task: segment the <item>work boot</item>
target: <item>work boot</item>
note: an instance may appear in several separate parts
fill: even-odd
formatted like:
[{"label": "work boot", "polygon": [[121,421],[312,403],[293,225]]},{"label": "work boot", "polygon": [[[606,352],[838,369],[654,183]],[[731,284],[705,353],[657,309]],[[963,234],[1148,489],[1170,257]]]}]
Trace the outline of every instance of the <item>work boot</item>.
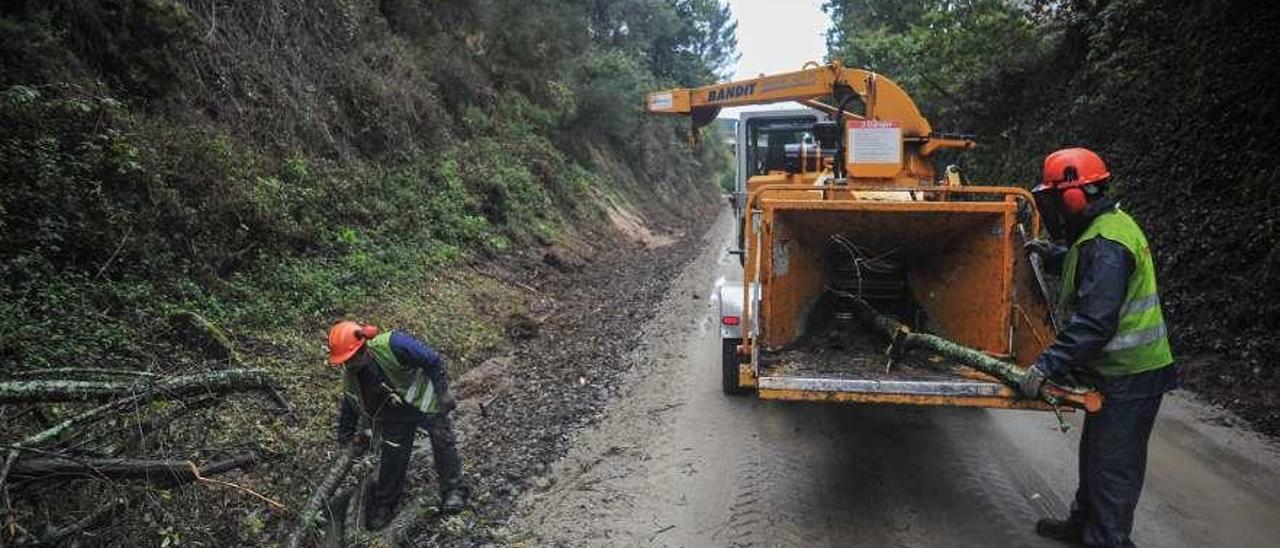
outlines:
[{"label": "work boot", "polygon": [[1069,519],[1065,520],[1060,520],[1049,518],[1042,518],[1036,524],[1036,533],[1040,536],[1051,539],[1080,544],[1082,540],[1084,525],[1079,521]]},{"label": "work boot", "polygon": [[447,492],[444,497],[441,507],[441,513],[448,515],[452,515],[460,513],[466,507],[467,503],[465,495],[462,489],[454,489]]}]

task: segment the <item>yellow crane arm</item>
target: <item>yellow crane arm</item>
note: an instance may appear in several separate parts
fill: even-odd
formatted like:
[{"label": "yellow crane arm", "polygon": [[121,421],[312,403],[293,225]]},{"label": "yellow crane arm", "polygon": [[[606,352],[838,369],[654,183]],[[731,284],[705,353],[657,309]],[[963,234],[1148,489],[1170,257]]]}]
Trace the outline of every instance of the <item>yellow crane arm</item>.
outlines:
[{"label": "yellow crane arm", "polygon": [[815,102],[820,98],[833,95],[838,103],[842,96],[849,93],[857,94],[865,106],[866,119],[898,122],[905,137],[928,137],[931,132],[930,124],[920,113],[914,102],[896,83],[882,75],[862,69],[846,67],[838,61],[826,65],[807,64],[803,70],[694,88],[681,88],[648,94],[646,101],[646,110],[652,113],[687,114],[693,117],[696,125],[703,125],[713,119],[722,107],[740,106],[788,101],[796,101],[822,108],[823,104]]}]

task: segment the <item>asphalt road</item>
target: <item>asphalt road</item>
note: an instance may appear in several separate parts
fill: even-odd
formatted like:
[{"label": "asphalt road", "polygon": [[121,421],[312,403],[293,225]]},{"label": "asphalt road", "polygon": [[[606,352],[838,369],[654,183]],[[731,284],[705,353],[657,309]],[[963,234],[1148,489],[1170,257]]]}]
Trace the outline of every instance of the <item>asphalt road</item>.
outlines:
[{"label": "asphalt road", "polygon": [[[519,545],[548,546],[1062,546],[1033,536],[1032,527],[1037,517],[1064,515],[1075,488],[1079,414],[1068,416],[1075,429],[1062,435],[1050,413],[1000,410],[784,403],[722,395],[719,385],[719,344],[712,290],[715,280],[742,275],[736,259],[725,255],[733,231],[726,211],[703,239],[706,248],[673,285],[659,315],[644,322],[644,343],[631,356],[619,357],[619,367],[631,367],[627,388],[597,425],[574,440],[571,450],[522,500],[508,529]],[[1233,418],[1197,402],[1190,394],[1175,393],[1166,399],[1151,442],[1146,489],[1139,507],[1134,539],[1141,546],[1275,546],[1280,534],[1280,452],[1275,444],[1230,425]]]}]

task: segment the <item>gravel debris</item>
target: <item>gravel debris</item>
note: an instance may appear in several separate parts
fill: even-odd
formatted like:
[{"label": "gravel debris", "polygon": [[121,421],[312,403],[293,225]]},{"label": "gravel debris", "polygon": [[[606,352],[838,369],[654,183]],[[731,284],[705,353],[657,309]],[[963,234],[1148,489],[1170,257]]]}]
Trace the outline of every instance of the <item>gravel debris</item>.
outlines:
[{"label": "gravel debris", "polygon": [[[550,464],[561,457],[576,434],[598,422],[607,404],[618,395],[623,374],[637,365],[630,355],[640,340],[642,323],[654,314],[675,277],[701,250],[700,236],[716,217],[714,205],[671,232],[682,235],[669,245],[655,248],[601,236],[589,261],[576,262],[564,269],[566,253],[528,250],[499,259],[497,278],[536,291],[529,315],[514,316],[507,329],[512,347],[508,355],[493,357],[455,381],[460,406],[454,416],[467,483],[472,490],[472,512],[463,515],[465,527],[441,527],[441,519],[432,512],[424,511],[408,530],[391,536],[391,541],[446,546],[481,546],[511,543],[501,525],[514,509],[514,499],[525,491],[547,489],[553,480],[546,477]],[[430,468],[428,443],[423,435],[415,449],[415,465],[428,477]],[[435,501],[435,484],[416,484],[425,478],[412,479],[407,492]]]}]

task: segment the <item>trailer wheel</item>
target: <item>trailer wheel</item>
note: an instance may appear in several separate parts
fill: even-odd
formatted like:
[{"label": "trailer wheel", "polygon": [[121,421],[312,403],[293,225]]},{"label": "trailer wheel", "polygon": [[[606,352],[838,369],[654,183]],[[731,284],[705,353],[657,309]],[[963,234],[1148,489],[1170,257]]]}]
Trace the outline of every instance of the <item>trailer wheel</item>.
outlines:
[{"label": "trailer wheel", "polygon": [[740,362],[737,353],[737,348],[742,342],[742,338],[726,338],[722,340],[722,388],[724,393],[731,395],[738,395],[745,392],[739,384],[739,366]]}]

